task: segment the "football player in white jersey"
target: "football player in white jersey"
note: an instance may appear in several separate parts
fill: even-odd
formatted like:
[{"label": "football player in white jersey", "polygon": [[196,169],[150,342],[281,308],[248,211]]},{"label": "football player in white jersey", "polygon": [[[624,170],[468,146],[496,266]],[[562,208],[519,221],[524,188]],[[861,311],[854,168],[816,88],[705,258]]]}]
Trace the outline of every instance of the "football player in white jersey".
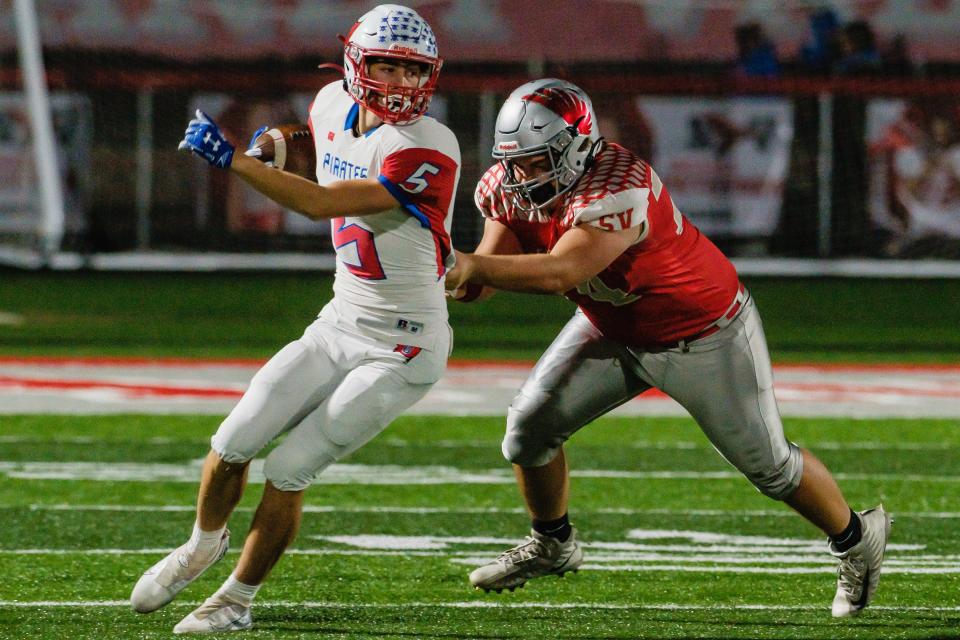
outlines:
[{"label": "football player in white jersey", "polygon": [[220,589],[173,628],[175,633],[241,630],[252,626],[250,607],[257,590],[298,532],[304,491],[316,474],[373,438],[403,411],[422,398],[443,373],[451,344],[442,277],[454,260],[450,240],[451,213],[460,169],[460,151],[454,134],[426,114],[441,65],[432,29],[414,10],[398,5],[380,5],[361,17],[344,40],[344,78],[321,89],[310,109],[309,122],[316,146],[317,183],[274,169],[235,150],[213,121],[198,111],[179,148],[194,152],[214,166],[233,171],[260,192],[314,220],[330,220],[337,257],[334,297],[300,338],[284,347],[254,376],[245,394],[214,435],[202,472],[194,530],[188,541],[143,573],[130,597],[134,610],[145,614],[163,607],[227,551],[229,537],[227,522],[243,491],[250,459],[282,433],[287,437],[265,458],[265,489],[235,570]]}]

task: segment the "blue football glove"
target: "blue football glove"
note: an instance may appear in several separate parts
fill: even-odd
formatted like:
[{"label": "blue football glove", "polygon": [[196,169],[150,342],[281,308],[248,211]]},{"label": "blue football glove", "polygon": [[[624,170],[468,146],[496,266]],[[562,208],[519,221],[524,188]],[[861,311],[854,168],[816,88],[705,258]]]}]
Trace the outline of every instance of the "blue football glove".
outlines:
[{"label": "blue football glove", "polygon": [[212,166],[225,169],[230,167],[235,149],[233,145],[226,139],[216,124],[205,113],[198,109],[195,118],[190,121],[183,139],[177,148],[182,151],[191,151],[204,159]]},{"label": "blue football glove", "polygon": [[260,135],[268,130],[268,126],[264,125],[266,126],[262,126],[254,132],[251,138],[247,148],[248,151],[253,149],[255,141]]}]

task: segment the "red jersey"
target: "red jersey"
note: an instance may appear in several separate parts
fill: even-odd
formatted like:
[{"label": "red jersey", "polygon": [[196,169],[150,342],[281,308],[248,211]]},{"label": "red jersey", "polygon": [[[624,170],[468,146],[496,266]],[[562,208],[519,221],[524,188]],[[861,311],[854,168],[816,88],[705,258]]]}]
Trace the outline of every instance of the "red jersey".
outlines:
[{"label": "red jersey", "polygon": [[653,347],[667,345],[699,334],[729,310],[739,290],[739,281],[734,267],[721,251],[679,212],[667,190],[649,164],[618,144],[607,143],[596,159],[596,163],[558,204],[555,215],[547,222],[530,221],[516,207],[500,185],[504,170],[499,163],[488,169],[478,183],[474,198],[481,213],[507,226],[518,238],[525,253],[549,252],[565,232],[576,225],[590,225],[610,232],[640,226],[640,239],[592,279],[565,293],[606,337],[634,347]]}]

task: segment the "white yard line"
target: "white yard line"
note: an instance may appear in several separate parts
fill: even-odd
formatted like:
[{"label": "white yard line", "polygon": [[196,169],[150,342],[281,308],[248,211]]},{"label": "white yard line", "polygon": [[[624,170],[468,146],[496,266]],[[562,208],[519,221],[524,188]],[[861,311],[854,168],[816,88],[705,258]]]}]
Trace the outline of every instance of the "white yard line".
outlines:
[{"label": "white yard line", "polygon": [[[942,442],[915,443],[903,442],[866,442],[804,441],[803,446],[813,451],[823,450],[914,451],[946,451],[960,449],[960,443]],[[379,446],[402,448],[426,446],[447,449],[480,448],[484,449],[499,448],[499,441],[468,439],[461,440],[451,439],[428,441],[409,440],[396,438],[384,438],[376,441]],[[0,435],[0,444],[111,444],[113,440],[107,440],[93,436],[59,436],[55,438],[43,438],[25,435]],[[630,449],[645,450],[696,450],[713,451],[706,441],[685,441],[663,442],[639,440],[622,444]],[[147,444],[207,445],[210,438],[196,439],[165,437],[152,437],[143,441]]]},{"label": "white yard line", "polygon": [[[803,446],[813,451],[823,450],[914,451],[947,451],[960,449],[960,444],[947,442],[917,443],[906,443],[811,441],[804,441]],[[377,439],[378,446],[399,448],[422,447],[449,449],[475,448],[480,449],[498,449],[500,445],[499,441],[483,440],[455,440],[421,441],[397,439]],[[88,436],[66,436],[53,438],[19,435],[0,436],[0,444],[75,444],[79,445],[100,443],[105,444],[129,444],[129,441],[117,441]],[[710,445],[705,441],[680,441],[670,442],[638,441],[622,443],[626,447],[631,449],[656,451],[691,450],[713,451]],[[209,445],[209,438],[196,439],[164,437],[154,437],[143,440],[144,444],[159,445]]]},{"label": "white yard line", "polygon": [[[34,480],[155,481],[194,483],[198,481],[202,459],[183,464],[113,462],[107,463],[88,462],[0,461],[0,476],[5,475],[12,478]],[[509,469],[501,468],[468,470],[447,466],[333,464],[317,477],[315,484],[358,484],[399,486],[450,484],[513,484],[515,480]],[[634,471],[625,470],[572,470],[570,475],[574,478],[648,480],[740,480],[744,477],[735,470],[702,472],[687,470]],[[836,480],[856,480],[897,482],[960,483],[960,475],[873,473],[834,473]],[[254,460],[250,467],[249,483],[263,483],[263,460]]]},{"label": "white yard line", "polygon": [[[363,506],[305,505],[302,510],[306,513],[372,513],[425,515],[466,514],[527,514],[526,508],[501,508],[491,507],[479,508]],[[622,508],[597,508],[593,509],[577,509],[577,514],[624,515],[654,515],[712,517],[772,517],[797,518],[797,513],[788,510],[706,509],[644,509]],[[104,512],[195,512],[195,505],[120,505],[98,504],[31,504],[28,508],[33,511],[81,511]],[[895,511],[895,517],[901,518],[960,519],[960,512],[939,512]],[[252,512],[256,507],[236,507],[236,512]]]},{"label": "white yard line", "polygon": [[[636,573],[641,572],[723,573],[740,574],[834,574],[836,570],[835,561],[824,553],[816,556],[809,552],[796,557],[768,552],[762,553],[747,553],[742,549],[729,548],[723,553],[704,553],[704,548],[692,548],[688,554],[682,546],[668,546],[672,553],[589,553],[587,564],[581,565],[583,570]],[[417,550],[413,549],[289,549],[286,555],[299,556],[438,558],[463,566],[474,566],[489,561],[490,552],[480,556],[477,551],[458,551],[446,549]],[[884,565],[884,574],[924,575],[937,574],[960,574],[960,561],[956,556],[901,555],[891,558]],[[0,556],[80,556],[85,557],[108,556],[160,556],[168,552],[167,548],[145,549],[20,549],[0,550]],[[230,555],[238,555],[237,551],[231,551]]]},{"label": "white yard line", "polygon": [[0,311],[0,325],[7,326],[21,326],[26,321],[22,315],[12,312]]},{"label": "white yard line", "polygon": [[[301,602],[293,601],[257,601],[256,608],[311,608],[345,610],[366,609],[436,608],[441,609],[485,609],[489,608],[506,609],[614,610],[681,611],[815,611],[826,610],[824,603],[788,605],[776,604],[710,604],[650,603],[640,604],[597,602],[556,603],[548,602],[506,602],[500,599],[496,601],[485,600],[444,602],[349,603],[314,601]],[[129,600],[79,601],[0,601],[0,607],[19,608],[95,608],[130,607]],[[908,612],[960,612],[960,606],[894,606],[872,605],[868,608],[873,611]],[[195,608],[200,602],[175,602],[168,605],[172,608]]]}]

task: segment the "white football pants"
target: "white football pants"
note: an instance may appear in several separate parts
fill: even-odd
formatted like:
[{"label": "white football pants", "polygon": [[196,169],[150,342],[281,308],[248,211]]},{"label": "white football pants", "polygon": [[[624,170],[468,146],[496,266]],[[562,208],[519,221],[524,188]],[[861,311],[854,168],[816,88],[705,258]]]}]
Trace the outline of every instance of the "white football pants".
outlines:
[{"label": "white football pants", "polygon": [[276,488],[285,491],[303,490],[327,466],[353,452],[381,432],[390,422],[423,397],[444,372],[449,350],[449,339],[441,340],[436,351],[422,350],[411,358],[395,350],[397,346],[344,332],[328,322],[318,319],[308,327],[301,338],[285,346],[256,373],[247,390],[212,438],[211,446],[226,462],[241,463],[250,460],[269,443],[283,433],[288,435],[265,459],[264,475]]}]

